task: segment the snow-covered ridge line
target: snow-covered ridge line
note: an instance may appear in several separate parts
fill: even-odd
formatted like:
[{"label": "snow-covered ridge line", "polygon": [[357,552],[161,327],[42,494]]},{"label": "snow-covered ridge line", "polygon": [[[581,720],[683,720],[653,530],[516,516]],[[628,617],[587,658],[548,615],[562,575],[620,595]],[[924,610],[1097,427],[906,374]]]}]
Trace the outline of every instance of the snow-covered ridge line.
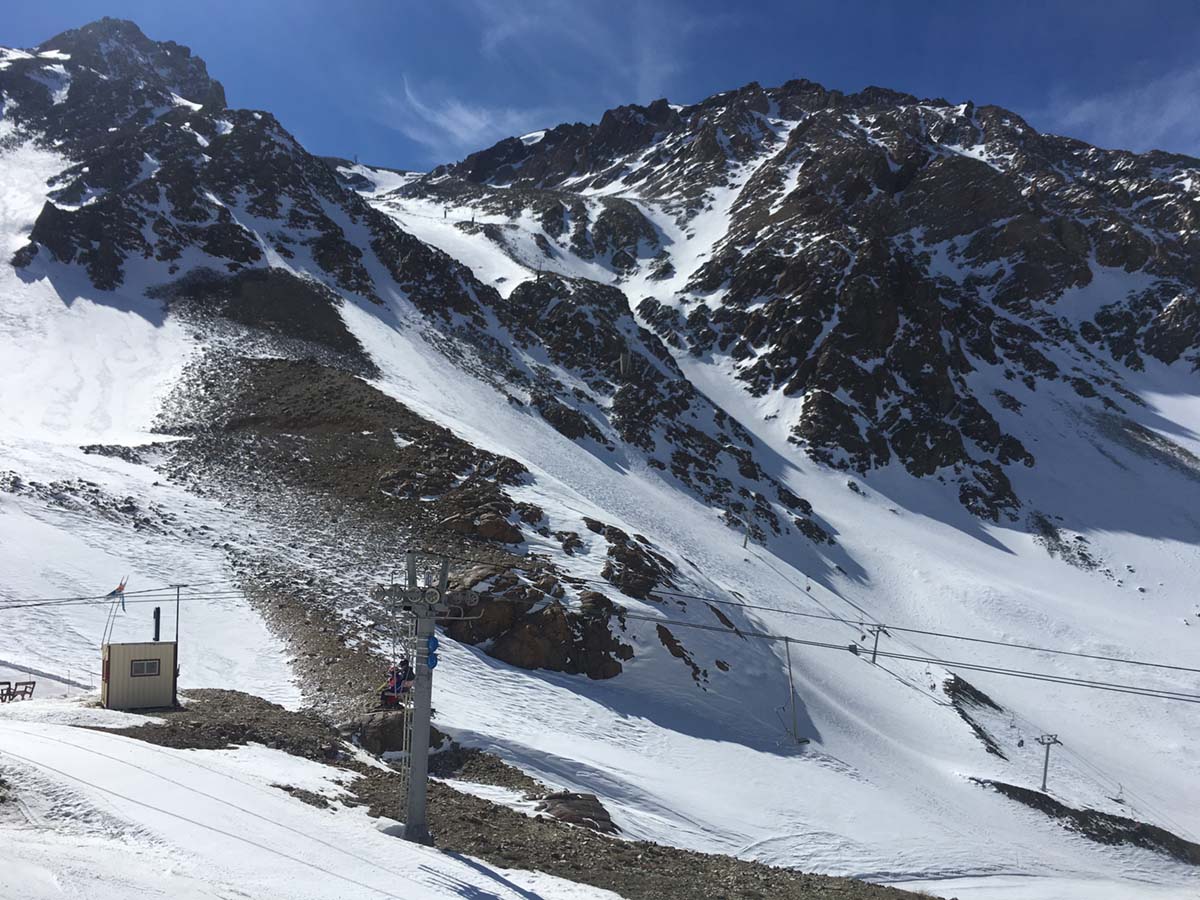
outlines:
[{"label": "snow-covered ridge line", "polygon": [[[0,271],[0,467],[46,487],[0,495],[0,561],[11,597],[94,590],[98,572],[165,581],[234,579],[231,560],[269,556],[325,590],[352,594],[341,621],[366,645],[381,632],[363,593],[377,572],[345,506],[316,506],[320,523],[295,534],[271,492],[298,503],[306,487],[252,473],[232,497],[165,480],[156,451],[137,461],[79,451],[82,444],[145,445],[162,402],[206,358],[293,362],[396,401],[477,448],[525,467],[505,520],[521,537],[506,548],[543,557],[563,574],[570,608],[592,587],[626,608],[673,623],[611,620],[633,655],[611,680],[516,668],[495,657],[492,643],[447,640],[436,683],[439,724],[555,786],[597,794],[627,835],[819,871],[891,879],[1027,874],[1186,894],[1195,872],[1142,848],[1093,844],[970,779],[1039,785],[1042,732],[1058,733],[1050,789],[1060,800],[1195,833],[1196,725],[1166,705],[979,673],[968,680],[994,704],[956,705],[943,669],[914,664],[877,667],[850,653],[776,648],[737,634],[757,630],[866,647],[855,606],[879,620],[1022,642],[1185,660],[1196,651],[1196,479],[1187,454],[1200,454],[1187,253],[1188,165],[1090,150],[1036,134],[1003,110],[931,104],[883,91],[839,98],[810,84],[732,92],[684,109],[664,104],[621,113],[585,132],[568,125],[428,178],[311,157],[267,114],[224,109],[192,64],[148,84],[153,122],[101,105],[83,119],[82,104],[129,83],[123,72],[93,78],[71,60],[4,59],[5,131],[59,129],[63,153],[135,121],[129,152],[110,183],[31,143],[15,144],[0,171],[4,258],[34,241],[25,267]],[[299,701],[279,643],[241,602],[184,607],[186,684],[241,687],[291,704]],[[428,446],[385,425],[367,433],[331,392],[255,428],[188,435],[188,448],[212,439],[233,463],[277,439],[297,472],[314,461],[330,419],[349,413],[329,444],[379,435],[384,460]],[[0,643],[0,657],[61,673],[61,662],[94,659],[97,609],[25,617]],[[834,607],[848,623],[738,609],[727,626],[703,601],[626,596],[617,582],[630,547],[662,557],[682,590],[804,612]],[[123,233],[120,283],[95,286],[113,265],[81,224]],[[18,67],[52,64],[72,74],[63,102]],[[196,272],[223,273],[197,295],[144,292]],[[575,141],[588,165],[557,172],[546,159]],[[1020,663],[1056,674],[1084,674],[1076,660],[1034,658]],[[373,503],[401,502],[399,478],[366,484]],[[185,319],[179,298],[220,305],[207,319]],[[215,379],[202,392],[220,402],[242,387]],[[788,734],[792,683],[804,750]],[[1128,677],[1100,661],[1085,674],[1104,681]],[[133,636],[149,622],[143,607],[120,622]],[[978,660],[1014,666],[1002,648],[982,648]],[[1190,691],[1186,680],[1167,673],[1146,683]],[[259,151],[280,167],[269,180],[256,176]],[[730,524],[760,522],[749,548]],[[778,535],[753,512],[766,507],[781,521]],[[414,506],[437,495],[411,483]],[[954,651],[921,638],[931,657]]]}]

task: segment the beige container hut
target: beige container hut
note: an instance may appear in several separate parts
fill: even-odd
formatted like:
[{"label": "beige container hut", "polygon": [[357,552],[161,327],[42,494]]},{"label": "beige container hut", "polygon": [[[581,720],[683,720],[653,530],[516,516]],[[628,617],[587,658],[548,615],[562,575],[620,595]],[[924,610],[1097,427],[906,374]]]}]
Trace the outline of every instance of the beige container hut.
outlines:
[{"label": "beige container hut", "polygon": [[109,643],[102,646],[102,672],[101,699],[104,707],[117,710],[129,710],[170,707],[176,704],[176,642],[147,642],[143,643]]}]

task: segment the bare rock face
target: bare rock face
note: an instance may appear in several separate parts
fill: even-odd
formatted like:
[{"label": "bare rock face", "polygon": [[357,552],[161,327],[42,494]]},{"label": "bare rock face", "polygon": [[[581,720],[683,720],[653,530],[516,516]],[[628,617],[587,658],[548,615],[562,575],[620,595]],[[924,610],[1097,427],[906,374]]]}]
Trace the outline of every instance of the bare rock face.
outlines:
[{"label": "bare rock face", "polygon": [[695,683],[703,689],[708,680],[708,672],[697,664],[691,654],[674,634],[665,626],[658,624],[655,629],[662,644],[672,656],[682,661],[688,668]]},{"label": "bare rock face", "polygon": [[[673,297],[627,298],[666,347],[727,362],[754,397],[782,393],[791,439],[822,464],[863,473],[898,462],[914,477],[945,481],[971,511],[988,519],[1023,520],[1011,470],[1037,463],[1028,443],[1002,413],[1012,408],[974,386],[989,369],[1023,394],[1064,386],[1096,410],[1120,407],[1121,375],[1113,360],[1138,371],[1147,357],[1200,369],[1200,201],[1195,192],[1200,160],[1178,155],[1101,150],[1071,139],[1038,133],[1011,111],[869,88],[849,95],[798,79],[772,89],[753,84],[681,108],[657,104],[614,108],[598,124],[552,128],[537,142],[506,141],[443,170],[430,180],[463,196],[557,192],[561,220],[580,191],[621,183],[616,195],[659,207],[686,229],[725,187],[736,187],[723,236]],[[679,421],[684,397],[654,397],[634,378],[614,395],[612,423],[623,439],[652,453],[711,503],[730,510],[731,523],[760,518],[747,499],[722,490],[721,457],[677,432],[671,454],[649,449],[659,407]],[[538,306],[539,294],[585,294],[544,279],[518,289],[527,321],[512,326],[556,347],[556,332],[578,327],[583,346],[610,360],[618,353],[597,312],[614,306],[598,295],[589,298],[588,323],[571,323],[577,304]],[[647,246],[637,271],[659,279],[674,271],[671,247]],[[820,525],[805,517],[802,533],[821,543]],[[1089,313],[1076,317],[1078,292]]]},{"label": "bare rock face", "polygon": [[561,605],[554,603],[525,615],[509,630],[497,638],[488,652],[494,657],[517,667],[529,669],[546,669],[574,674],[584,674],[593,679],[613,678],[622,671],[621,661],[633,658],[633,650],[610,631],[610,617],[606,614],[582,616],[567,612]]},{"label": "bare rock face", "polygon": [[570,660],[570,649],[574,636],[565,612],[560,605],[552,605],[524,617],[520,623],[497,640],[490,651],[492,656],[517,667],[527,669],[549,669],[555,671],[566,671]]},{"label": "bare rock face", "polygon": [[399,710],[382,710],[367,713],[350,720],[339,727],[340,731],[349,738],[356,740],[358,744],[370,753],[377,755],[392,751],[399,751],[403,749],[403,732],[406,712]]},{"label": "bare rock face", "polygon": [[479,617],[447,623],[446,634],[453,639],[476,645],[484,644],[490,655],[521,668],[560,671],[601,679],[613,677],[622,671],[622,661],[632,658],[632,649],[615,635],[613,628],[621,624],[621,610],[605,595],[596,591],[583,591],[580,595],[580,611],[569,610],[555,600],[565,597],[563,586],[551,572],[531,573],[532,582],[526,582],[513,573],[495,566],[476,566],[455,580],[460,585],[472,585],[482,598],[473,611]]},{"label": "bare rock face", "polygon": [[498,514],[492,513],[480,517],[476,525],[477,532],[483,539],[513,544],[520,543],[523,539],[520,529]]},{"label": "bare rock face", "polygon": [[641,535],[630,536],[621,529],[585,517],[584,524],[593,532],[604,536],[608,544],[608,559],[601,573],[603,577],[629,596],[641,599],[648,599],[655,588],[661,586],[671,586],[676,567],[671,561],[654,549],[650,541]]},{"label": "bare rock face", "polygon": [[471,612],[480,618],[460,620],[450,620],[446,626],[446,634],[454,640],[474,645],[500,636],[513,627],[523,611],[517,604],[493,599],[482,599]]},{"label": "bare rock face", "polygon": [[559,820],[606,834],[614,834],[619,831],[608,812],[594,794],[577,793],[563,791],[549,794],[539,800],[536,810]]}]

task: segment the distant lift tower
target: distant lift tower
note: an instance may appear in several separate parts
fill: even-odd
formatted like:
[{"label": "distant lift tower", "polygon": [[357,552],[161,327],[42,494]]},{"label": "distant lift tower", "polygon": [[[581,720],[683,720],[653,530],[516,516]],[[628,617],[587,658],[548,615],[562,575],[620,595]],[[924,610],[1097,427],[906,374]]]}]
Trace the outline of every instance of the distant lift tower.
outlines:
[{"label": "distant lift tower", "polygon": [[479,618],[467,611],[478,603],[478,596],[471,591],[453,592],[448,591],[449,562],[446,558],[422,559],[423,564],[432,562],[438,584],[432,585],[433,577],[427,576],[425,587],[418,586],[418,555],[411,551],[406,554],[406,585],[381,586],[372,593],[377,599],[389,601],[399,620],[399,628],[415,674],[410,707],[405,710],[403,746],[408,750],[402,761],[405,796],[402,800],[406,839],[423,844],[431,843],[427,820],[427,780],[432,701],[432,674],[438,663],[435,623],[440,620]]},{"label": "distant lift tower", "polygon": [[1035,739],[1038,743],[1044,746],[1045,750],[1042,785],[1041,788],[1044,794],[1047,790],[1048,765],[1051,746],[1056,744],[1060,745],[1063,743],[1058,739],[1056,734],[1044,734]]}]

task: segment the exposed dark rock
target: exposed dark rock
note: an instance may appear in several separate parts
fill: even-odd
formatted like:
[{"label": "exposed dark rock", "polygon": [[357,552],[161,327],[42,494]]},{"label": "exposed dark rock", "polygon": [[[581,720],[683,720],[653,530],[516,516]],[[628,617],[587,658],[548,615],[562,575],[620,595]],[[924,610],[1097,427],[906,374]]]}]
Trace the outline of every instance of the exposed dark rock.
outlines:
[{"label": "exposed dark rock", "polygon": [[363,714],[351,719],[339,726],[339,731],[346,737],[361,746],[370,753],[380,755],[386,752],[403,750],[403,735],[406,713],[402,710],[381,710]]},{"label": "exposed dark rock", "polygon": [[1070,564],[1084,570],[1096,570],[1102,563],[1093,556],[1088,539],[1082,535],[1067,536],[1048,516],[1034,511],[1029,518],[1028,525],[1037,542],[1052,556],[1057,557]]},{"label": "exposed dark rock", "polygon": [[691,655],[670,630],[663,625],[659,624],[655,628],[661,643],[671,655],[683,661],[690,670],[693,679],[697,685],[706,690],[704,686],[708,679],[707,671],[701,668],[694,660]]},{"label": "exposed dark rock", "polygon": [[534,399],[534,405],[545,420],[566,437],[572,440],[577,440],[587,437],[607,446],[607,442],[593,421],[588,416],[576,409],[565,405],[553,398],[543,394],[537,394]]},{"label": "exposed dark rock", "polygon": [[293,785],[277,784],[273,784],[270,786],[283,791],[309,805],[319,809],[327,809],[331,807],[330,801],[325,797],[308,790]]},{"label": "exposed dark rock", "polygon": [[511,523],[501,515],[493,513],[480,516],[476,523],[476,531],[483,539],[498,541],[504,543],[520,543],[523,539],[520,529]]},{"label": "exposed dark rock", "polygon": [[514,461],[481,451],[420,417],[355,376],[310,361],[227,359],[198,369],[182,383],[161,422],[167,430],[194,434],[194,439],[173,449],[172,468],[182,476],[200,467],[240,473],[248,482],[270,477],[283,484],[315,492],[359,511],[396,522],[402,517],[429,530],[481,538],[479,522],[487,519],[486,533],[511,537],[514,529],[503,516],[514,507],[503,488],[525,478],[525,469]]},{"label": "exposed dark rock", "polygon": [[1088,808],[1080,809],[1071,807],[1042,792],[1001,782],[984,779],[972,779],[980,784],[993,789],[1007,797],[1039,811],[1056,820],[1065,828],[1096,842],[1109,845],[1130,845],[1160,853],[1189,864],[1200,866],[1200,845],[1184,839],[1160,827],[1124,817]]},{"label": "exposed dark rock", "polygon": [[292,712],[261,698],[235,691],[212,689],[191,689],[186,694],[187,704],[176,710],[157,712],[155,717],[163,719],[162,723],[105,731],[121,734],[164,746],[180,748],[216,749],[256,742],[301,757],[322,761],[336,761],[343,754],[337,734],[323,721],[311,713]]},{"label": "exposed dark rock", "polygon": [[602,576],[628,595],[640,599],[649,599],[654,588],[673,585],[672,578],[676,571],[675,564],[655,550],[649,541],[641,535],[631,537],[621,529],[585,517],[583,521],[588,529],[604,537],[608,545],[607,554],[608,558],[602,571]]},{"label": "exposed dark rock", "polygon": [[595,795],[562,791],[548,794],[540,799],[536,807],[537,810],[566,823],[583,827],[605,834],[614,834],[619,831],[605,808]]},{"label": "exposed dark rock", "polygon": [[135,448],[122,445],[111,445],[93,444],[80,447],[84,453],[111,457],[121,459],[132,464],[143,464],[145,460],[143,455]]},{"label": "exposed dark rock", "polygon": [[595,679],[611,678],[622,671],[621,661],[631,659],[634,651],[611,633],[607,615],[570,615],[558,603],[551,603],[534,612],[527,613],[509,630],[495,640],[488,652],[494,657],[517,667],[529,669],[545,669],[585,675]]},{"label": "exposed dark rock", "polygon": [[577,533],[569,531],[558,531],[553,534],[559,541],[562,546],[564,552],[568,555],[574,555],[575,552],[583,547],[583,541]]},{"label": "exposed dark rock", "polygon": [[452,639],[469,644],[476,644],[498,637],[511,629],[523,613],[532,605],[532,601],[525,602],[524,607],[516,603],[484,598],[480,601],[478,606],[471,612],[480,618],[465,620],[454,620],[447,623],[446,632]]},{"label": "exposed dark rock", "polygon": [[972,710],[984,709],[999,712],[1002,708],[984,693],[957,675],[953,675],[942,683],[942,690],[949,697],[954,708],[983,744],[988,752],[1003,759],[1008,759],[995,739],[987,730],[972,714]]},{"label": "exposed dark rock", "polygon": [[166,300],[172,309],[198,315],[215,315],[287,338],[323,345],[348,359],[361,374],[376,375],[377,371],[357,339],[350,333],[338,311],[343,301],[339,295],[321,283],[301,278],[281,269],[250,269],[228,277],[209,269],[196,269],[178,281],[148,293]]}]

